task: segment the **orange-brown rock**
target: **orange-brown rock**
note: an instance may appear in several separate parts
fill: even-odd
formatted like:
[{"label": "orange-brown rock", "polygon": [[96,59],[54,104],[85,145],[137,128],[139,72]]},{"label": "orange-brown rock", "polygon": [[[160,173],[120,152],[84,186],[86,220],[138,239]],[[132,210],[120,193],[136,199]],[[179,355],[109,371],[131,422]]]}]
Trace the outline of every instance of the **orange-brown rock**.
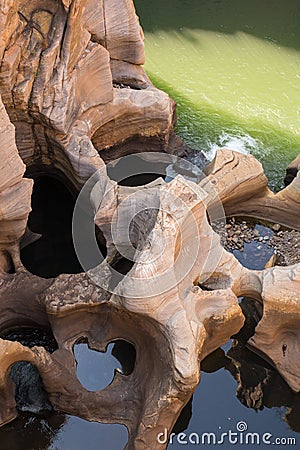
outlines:
[{"label": "orange-brown rock", "polygon": [[291,228],[300,229],[300,217],[299,213],[300,207],[300,178],[298,174],[289,186],[275,194],[268,188],[268,180],[264,173],[262,166],[252,155],[243,155],[233,151],[224,149],[218,151],[215,158],[205,169],[205,173],[208,177],[203,183],[204,187],[207,182],[213,184],[224,207],[227,216],[235,216],[233,215],[248,216],[264,219],[284,225]]},{"label": "orange-brown rock", "polygon": [[284,180],[286,186],[290,184],[294,179],[297,175],[300,168],[300,155],[298,155],[288,166],[286,170],[286,176]]},{"label": "orange-brown rock", "polygon": [[[67,1],[53,0],[46,6],[44,1],[1,0],[0,23],[4,25],[1,29],[0,54],[1,67],[0,76],[0,93],[8,113],[16,128],[16,140],[21,157],[29,169],[34,166],[35,172],[43,173],[50,168],[70,172],[70,178],[82,182],[77,175],[78,158],[84,153],[86,157],[95,158],[96,151],[104,151],[117,145],[121,146],[129,140],[131,149],[142,144],[156,150],[167,151],[173,123],[174,102],[164,93],[153,86],[141,66],[144,62],[143,34],[131,0],[106,1],[80,0]],[[125,144],[124,151],[129,151]],[[83,141],[84,149],[80,148]]]},{"label": "orange-brown rock", "polygon": [[[156,436],[165,429],[170,433],[182,409],[189,400],[200,380],[200,364],[203,359],[240,330],[245,320],[238,302],[238,296],[249,296],[263,303],[264,313],[249,344],[270,360],[295,391],[300,390],[298,305],[300,301],[299,264],[287,268],[273,267],[260,271],[251,271],[241,265],[233,255],[225,251],[211,225],[212,220],[234,215],[254,216],[299,229],[299,172],[290,185],[275,195],[270,191],[260,163],[254,158],[222,149],[206,168],[206,177],[196,184],[179,175],[168,183],[161,178],[143,186],[125,187],[110,179],[105,162],[118,156],[143,150],[170,151],[170,146],[181,150],[181,142],[173,135],[174,101],[152,85],[141,66],[144,62],[143,35],[131,0],[51,0],[0,0],[0,92],[4,105],[0,101],[0,334],[16,327],[34,326],[51,328],[59,348],[51,354],[41,347],[29,348],[19,343],[0,339],[0,426],[17,416],[10,368],[17,361],[29,361],[38,368],[51,404],[58,410],[94,421],[125,424],[129,431],[128,449],[163,448]],[[61,172],[77,191],[84,185],[83,198],[90,213],[92,231],[95,223],[107,243],[107,255],[101,263],[85,266],[85,257],[89,257],[88,237],[77,222],[76,208],[73,222],[74,244],[85,273],[59,276],[55,279],[43,279],[28,272],[19,261],[19,240],[25,232],[30,205],[32,182],[23,178],[26,163],[29,174],[58,176]],[[121,338],[133,344],[137,352],[134,371],[127,376],[116,373],[113,382],[102,391],[92,392],[86,390],[77,379],[73,347],[83,337],[94,348],[102,352],[110,342]],[[115,271],[115,266],[124,257],[132,263],[125,276]]]},{"label": "orange-brown rock", "polygon": [[261,298],[263,306],[263,316],[256,328],[254,336],[249,339],[248,343],[256,352],[273,364],[292,389],[296,392],[300,392],[300,369],[299,364],[300,348],[299,344],[300,278],[300,264],[283,268],[276,267],[268,269],[260,275],[261,285]]},{"label": "orange-brown rock", "polygon": [[25,171],[25,166],[20,157],[15,142],[15,133],[14,126],[11,124],[0,97],[0,140],[1,144],[0,165],[0,271],[6,272],[14,270],[14,264],[17,264],[16,255],[18,252],[18,242],[25,231],[28,215],[30,211],[32,184],[32,180],[22,178]]}]

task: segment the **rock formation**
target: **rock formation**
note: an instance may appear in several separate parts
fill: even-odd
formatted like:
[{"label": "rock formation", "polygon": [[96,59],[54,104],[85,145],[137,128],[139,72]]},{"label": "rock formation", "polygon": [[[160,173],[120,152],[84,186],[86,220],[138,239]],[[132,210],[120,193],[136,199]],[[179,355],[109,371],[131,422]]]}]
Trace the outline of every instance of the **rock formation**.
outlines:
[{"label": "rock formation", "polygon": [[[30,347],[0,338],[0,425],[11,421],[17,414],[10,368],[17,361],[28,361],[38,368],[51,404],[58,410],[92,420],[126,425],[129,431],[128,449],[162,448],[156,436],[166,428],[170,431],[200,380],[200,362],[240,330],[244,322],[244,316],[238,302],[238,296],[250,296],[263,304],[263,317],[249,343],[271,361],[295,391],[300,391],[300,371],[298,361],[298,306],[300,302],[299,265],[282,268],[274,267],[261,271],[251,271],[242,266],[233,255],[225,251],[211,225],[216,220],[224,220],[225,216],[238,215],[266,218],[299,230],[300,179],[298,174],[290,185],[275,195],[269,189],[261,166],[254,158],[223,149],[205,169],[205,175],[197,184],[179,175],[168,183],[160,178],[144,186],[126,187],[110,178],[105,163],[121,155],[143,151],[169,152],[185,148],[173,133],[174,103],[167,95],[153,87],[141,67],[144,61],[142,34],[131,1],[53,0],[48,2],[15,0],[0,0],[0,59],[0,91],[5,108],[0,104],[1,151],[0,156],[0,335],[13,328],[28,326],[51,328],[59,348],[51,354],[43,347]],[[25,230],[30,207],[31,181],[23,178],[25,163],[30,176],[47,174],[58,177],[63,173],[74,191],[84,188],[78,198],[92,214],[91,229],[96,225],[106,243],[107,256],[91,263],[88,236],[83,236],[77,209],[74,218],[74,244],[85,273],[59,276],[55,279],[43,279],[29,273],[19,261],[19,241]],[[92,392],[86,390],[77,380],[73,346],[84,337],[91,347],[102,352],[110,342],[121,338],[133,344],[136,350],[135,368],[129,376],[117,373],[112,383],[102,391]],[[123,258],[131,259],[132,264],[125,276],[116,272],[115,264]],[[174,163],[175,157],[156,153],[153,160],[164,165]],[[82,236],[88,252],[81,252]],[[148,152],[142,159],[151,158]]]},{"label": "rock formation", "polygon": [[284,189],[275,194],[268,188],[268,180],[264,172],[261,164],[251,155],[246,156],[233,152],[221,150],[217,153],[216,157],[205,169],[208,183],[213,182],[214,186],[223,205],[227,216],[239,215],[265,219],[271,222],[277,222],[291,228],[300,229],[300,217],[296,212],[300,210],[300,177],[296,176],[292,183]]},{"label": "rock formation", "polygon": [[297,175],[300,167],[300,156],[298,155],[289,165],[287,168],[286,172],[286,176],[284,180],[285,185],[288,186],[294,179]]},{"label": "rock formation", "polygon": [[109,1],[76,0],[70,1],[52,0],[47,2],[16,0],[1,0],[0,19],[1,38],[0,45],[1,72],[0,77],[0,92],[7,111],[16,129],[16,140],[19,152],[30,173],[44,173],[48,170],[62,171],[77,188],[92,174],[95,166],[103,164],[98,156],[97,149],[105,160],[127,152],[140,151],[140,147],[156,150],[168,150],[170,137],[173,143],[172,127],[174,119],[174,102],[164,93],[153,86],[141,66],[144,62],[143,36],[131,0]]},{"label": "rock formation", "polygon": [[25,166],[20,157],[15,142],[15,136],[14,127],[11,123],[6,112],[0,97],[0,119],[1,141],[0,178],[0,270],[3,272],[13,272],[15,269],[14,264],[18,264],[18,243],[25,231],[28,215],[31,209],[30,202],[33,181],[22,177],[25,171]]},{"label": "rock formation", "polygon": [[267,358],[272,363],[294,391],[300,392],[299,361],[299,314],[300,264],[285,268],[275,267],[267,270],[262,276],[262,291],[261,295],[263,303],[263,316],[256,328],[255,335],[248,341],[252,348],[261,355]]}]

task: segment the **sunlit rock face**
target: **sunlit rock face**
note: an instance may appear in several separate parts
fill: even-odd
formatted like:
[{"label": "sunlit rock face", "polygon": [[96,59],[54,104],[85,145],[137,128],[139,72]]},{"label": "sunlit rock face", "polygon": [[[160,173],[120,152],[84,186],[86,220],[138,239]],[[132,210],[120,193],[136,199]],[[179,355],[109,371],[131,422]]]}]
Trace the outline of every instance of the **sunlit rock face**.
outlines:
[{"label": "sunlit rock face", "polygon": [[24,233],[30,208],[30,201],[33,181],[22,177],[25,171],[25,166],[20,157],[15,142],[15,132],[14,127],[10,121],[0,97],[0,122],[1,138],[0,179],[0,269],[4,272],[13,272],[15,269],[11,254],[9,253],[15,253],[15,246]]},{"label": "sunlit rock face", "polygon": [[[0,92],[7,111],[16,128],[16,140],[21,157],[28,167],[35,166],[35,171],[43,172],[54,167],[69,175],[75,185],[82,183],[94,168],[89,168],[89,158],[97,160],[97,152],[119,145],[118,153],[141,150],[137,146],[148,146],[154,150],[167,150],[174,119],[174,103],[167,95],[153,86],[141,66],[145,60],[143,34],[131,0],[104,1],[82,0],[69,1],[51,0],[47,2],[2,0],[0,15],[1,34],[0,49],[1,70],[0,77]],[[77,169],[74,174],[74,165]]]}]

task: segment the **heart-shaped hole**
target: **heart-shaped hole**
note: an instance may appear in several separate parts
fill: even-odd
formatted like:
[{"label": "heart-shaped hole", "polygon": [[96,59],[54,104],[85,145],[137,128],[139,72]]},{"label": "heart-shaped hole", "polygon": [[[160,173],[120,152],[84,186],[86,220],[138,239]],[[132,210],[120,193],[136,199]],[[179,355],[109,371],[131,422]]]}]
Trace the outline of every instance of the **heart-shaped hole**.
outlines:
[{"label": "heart-shaped hole", "polygon": [[81,341],[74,345],[74,354],[77,365],[76,371],[78,380],[88,391],[96,391],[104,389],[113,381],[116,371],[117,371],[124,375],[129,375],[133,372],[136,356],[136,351],[133,345],[124,340],[118,340],[108,344],[106,352],[102,352],[89,348],[87,341]]}]

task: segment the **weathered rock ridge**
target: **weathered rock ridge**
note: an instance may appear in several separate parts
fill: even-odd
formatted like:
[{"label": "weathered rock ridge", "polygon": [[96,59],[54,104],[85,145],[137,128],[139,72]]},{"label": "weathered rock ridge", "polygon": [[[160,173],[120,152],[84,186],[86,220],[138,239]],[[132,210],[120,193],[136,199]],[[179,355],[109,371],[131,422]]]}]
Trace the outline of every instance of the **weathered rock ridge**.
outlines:
[{"label": "weathered rock ridge", "polygon": [[0,9],[0,59],[1,63],[0,82],[0,91],[4,105],[16,129],[16,140],[19,152],[29,171],[40,173],[55,169],[66,174],[72,183],[78,188],[93,172],[97,159],[97,151],[101,151],[103,157],[111,157],[110,152],[105,150],[119,144],[118,151],[114,155],[124,152],[141,151],[137,148],[141,143],[153,150],[168,150],[174,117],[174,102],[164,93],[153,86],[141,66],[144,62],[144,52],[143,35],[131,0],[106,1],[78,0],[69,1],[53,0],[47,2],[16,0],[1,0]]}]

